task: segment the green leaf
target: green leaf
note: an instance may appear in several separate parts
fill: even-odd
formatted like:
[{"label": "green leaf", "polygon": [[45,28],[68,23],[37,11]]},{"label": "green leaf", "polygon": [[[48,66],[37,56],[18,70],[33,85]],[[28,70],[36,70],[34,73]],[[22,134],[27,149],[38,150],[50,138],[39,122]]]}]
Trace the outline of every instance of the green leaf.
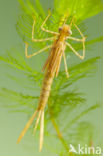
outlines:
[{"label": "green leaf", "polygon": [[[94,104],[89,104],[87,101],[86,96],[74,87],[75,82],[92,75],[96,70],[96,63],[101,58],[97,57],[87,59],[79,63],[71,64],[68,70],[70,71],[70,77],[68,80],[65,75],[64,69],[60,72],[58,77],[54,79],[50,96],[47,105],[45,109],[45,138],[44,145],[43,149],[44,155],[48,155],[69,156],[75,156],[75,154],[69,152],[69,144],[73,144],[75,147],[78,143],[78,139],[81,145],[87,144],[89,146],[92,139],[96,145],[96,135],[94,138],[95,125],[89,121],[92,116],[91,112],[96,110],[101,107],[98,103]],[[12,83],[9,85],[3,84],[0,88],[0,100],[2,103],[2,107],[7,108],[11,112],[19,113],[17,112],[25,113],[30,117],[34,111],[37,107],[44,74],[36,69],[37,63],[44,60],[38,58],[38,62],[36,62],[35,59],[27,60],[24,55],[24,47],[19,46],[16,47],[9,50],[4,55],[0,56],[0,61],[4,70],[1,71],[1,75],[0,80],[6,77],[6,82],[10,81]],[[54,7],[51,9],[52,15],[45,25],[46,29],[54,31],[58,31],[59,26],[62,25],[68,14],[67,24],[69,24],[74,15],[75,21],[77,25],[79,24],[81,31],[88,36],[86,33],[87,28],[85,27],[84,20],[85,20],[99,13],[103,10],[103,4],[101,0],[60,0],[54,0]],[[44,38],[51,37],[52,35],[42,31],[40,28],[44,20],[47,15],[47,10],[44,10],[39,0],[35,0],[35,3],[31,0],[19,0],[21,11],[16,27],[19,34],[22,40],[28,42],[31,48],[31,54],[47,45],[52,44],[51,41],[40,43],[34,43],[31,38],[33,21],[35,20],[36,24],[34,34],[35,38]],[[92,48],[93,44],[103,41],[103,36],[99,36],[99,37],[91,39],[92,40],[87,39],[86,44],[86,50]],[[78,51],[82,50],[82,44],[77,43],[71,41],[72,46]],[[38,127],[37,132],[35,138],[35,145],[36,149],[34,154],[38,151],[37,146],[37,142],[39,135],[39,131],[40,127]],[[79,36],[78,32],[72,26],[73,35],[78,38]],[[66,48],[67,56],[70,52],[70,49]],[[35,123],[35,120],[31,127],[31,131]],[[88,120],[85,119],[88,115]]]},{"label": "green leaf", "polygon": [[99,13],[103,10],[103,4],[101,0],[84,0],[86,1],[82,0],[64,0],[58,1],[60,0],[54,0],[55,11],[58,12],[56,13],[61,15],[64,14],[69,14],[69,16],[73,17],[74,15],[77,20],[78,21],[80,22],[86,19]]}]

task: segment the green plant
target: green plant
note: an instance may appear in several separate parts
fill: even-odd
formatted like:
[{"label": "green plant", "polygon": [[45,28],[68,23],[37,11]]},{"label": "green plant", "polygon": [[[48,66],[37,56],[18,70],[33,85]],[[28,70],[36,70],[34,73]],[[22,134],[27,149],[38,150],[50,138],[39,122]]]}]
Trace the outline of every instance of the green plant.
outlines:
[{"label": "green plant", "polygon": [[[77,62],[69,67],[70,74],[70,78],[67,79],[63,70],[61,70],[58,77],[54,79],[51,92],[48,103],[46,107],[45,114],[45,138],[48,142],[44,141],[44,154],[47,151],[51,152],[50,155],[58,155],[62,156],[71,155],[76,155],[69,152],[69,144],[77,145],[79,140],[81,144],[88,144],[89,146],[91,140],[93,139],[94,127],[91,123],[81,119],[92,111],[100,107],[99,104],[88,105],[84,96],[85,95],[81,93],[73,87],[76,81],[80,81],[80,79],[84,78],[91,75],[95,71],[96,67],[96,63],[99,57],[94,57],[82,62],[78,64]],[[0,98],[2,102],[4,107],[9,107],[10,111],[17,112],[22,112],[27,113],[29,117],[34,111],[37,107],[43,75],[36,66],[37,62],[34,64],[33,60],[37,61],[33,57],[31,60],[27,60],[24,55],[24,47],[20,46],[7,51],[3,56],[0,56],[0,59],[3,63],[4,68],[9,69],[6,73],[7,77],[6,79],[12,81],[16,89],[8,85],[2,84],[0,92]],[[79,24],[80,28],[85,34],[87,28],[85,26],[84,20],[93,16],[97,14],[103,10],[103,5],[101,0],[60,0],[54,0],[54,4],[52,12],[52,16],[45,26],[47,28],[54,31],[58,31],[58,28],[62,23],[67,13],[69,13],[68,23],[70,23],[71,17],[75,16],[77,24]],[[31,35],[33,20],[36,19],[35,34],[35,38],[43,38],[52,36],[48,34],[41,31],[40,27],[47,13],[46,9],[45,12],[39,0],[35,0],[35,2],[27,0],[25,1],[19,0],[21,8],[21,14],[18,19],[16,27],[19,34],[23,41],[27,41],[31,47],[31,51],[37,50],[42,48],[50,42],[38,43],[34,44],[31,40]],[[103,40],[103,36],[99,37],[91,40],[87,39],[85,48],[89,50],[92,45]],[[82,45],[71,41],[71,43],[76,50],[82,50]],[[71,55],[70,51],[67,47],[66,52],[67,56]],[[73,27],[73,33],[77,38],[78,34]],[[57,147],[51,145],[54,141]],[[39,62],[41,57],[39,54],[38,58]],[[42,54],[43,60],[44,62],[44,57]],[[35,138],[38,139],[38,137]]]}]

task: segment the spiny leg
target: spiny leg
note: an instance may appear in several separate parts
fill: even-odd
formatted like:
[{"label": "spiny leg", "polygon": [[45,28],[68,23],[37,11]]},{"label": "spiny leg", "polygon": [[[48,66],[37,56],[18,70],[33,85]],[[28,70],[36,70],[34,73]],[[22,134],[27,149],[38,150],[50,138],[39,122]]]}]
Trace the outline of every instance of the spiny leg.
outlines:
[{"label": "spiny leg", "polygon": [[66,42],[66,45],[69,46],[69,47],[75,54],[77,56],[81,59],[83,60],[85,56],[85,46],[83,42],[83,55],[81,56],[70,44]]},{"label": "spiny leg", "polygon": [[45,29],[44,26],[51,15],[51,13],[49,9],[49,14],[48,15],[45,19],[41,26],[41,29],[46,32],[50,33],[54,35],[59,35],[59,33],[57,32],[52,31],[48,30]]},{"label": "spiny leg", "polygon": [[40,110],[35,124],[34,131],[34,135],[37,128],[40,118],[41,114],[41,112]]},{"label": "spiny leg", "polygon": [[27,123],[20,135],[17,141],[17,143],[19,143],[24,135],[25,135],[26,132],[32,123],[38,111],[39,110],[36,110],[30,119]]},{"label": "spiny leg", "polygon": [[42,42],[50,40],[54,40],[54,37],[47,38],[41,39],[35,39],[34,36],[34,32],[35,20],[34,20],[32,28],[32,41],[35,42]]},{"label": "spiny leg", "polygon": [[84,59],[85,55],[85,42],[86,36],[85,38],[83,34],[80,30],[79,28],[75,23],[74,25],[75,27],[79,32],[83,40],[82,43],[83,41],[83,54],[82,59]]},{"label": "spiny leg", "polygon": [[47,46],[44,48],[32,54],[28,55],[27,48],[28,50],[28,43],[25,42],[25,55],[27,58],[31,58],[31,57],[36,55],[52,47],[52,45]]},{"label": "spiny leg", "polygon": [[79,32],[82,38],[84,38],[84,36],[82,32],[81,32],[79,28],[75,23],[74,25],[75,27]]},{"label": "spiny leg", "polygon": [[81,33],[83,38],[83,35],[80,30],[79,28],[77,29],[77,25],[76,25],[74,20],[76,20],[75,17],[74,15],[72,18],[69,26],[70,26],[71,29],[73,23],[77,30],[78,30],[79,29],[80,35]]},{"label": "spiny leg", "polygon": [[66,38],[69,39],[79,42],[83,42],[86,38],[87,37],[83,37],[83,39],[81,39],[69,36],[69,37]]},{"label": "spiny leg", "polygon": [[75,27],[79,32],[82,38],[82,39],[72,37],[70,36],[66,38],[69,39],[80,42],[85,42],[86,36],[85,38],[83,34],[80,30],[79,28],[75,23],[74,25]]},{"label": "spiny leg", "polygon": [[66,74],[68,79],[69,75],[67,65],[66,61],[65,52],[63,50],[63,55],[65,68]]},{"label": "spiny leg", "polygon": [[39,151],[41,151],[43,145],[43,141],[44,129],[44,110],[42,110],[41,116],[40,129],[40,144]]},{"label": "spiny leg", "polygon": [[74,24],[75,27],[79,32],[82,38],[82,39],[75,38],[70,36],[71,37],[66,38],[68,39],[75,40],[73,41],[83,42],[83,55],[82,56],[78,53],[77,53],[73,47],[68,43],[66,43],[72,50],[80,59],[84,59],[85,55],[85,41],[86,37],[84,37],[83,33],[82,33],[76,24]]}]

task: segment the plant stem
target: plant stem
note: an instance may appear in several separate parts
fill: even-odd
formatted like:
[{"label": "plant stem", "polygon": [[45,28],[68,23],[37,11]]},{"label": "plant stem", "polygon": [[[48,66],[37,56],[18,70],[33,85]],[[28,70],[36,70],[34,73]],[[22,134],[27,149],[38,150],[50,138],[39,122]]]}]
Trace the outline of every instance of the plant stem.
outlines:
[{"label": "plant stem", "polygon": [[49,101],[48,100],[48,105],[50,117],[51,121],[56,132],[58,137],[62,143],[66,150],[69,155],[70,156],[74,156],[74,154],[70,152],[69,153],[69,148],[63,137],[62,133],[61,133],[59,128],[55,121],[55,118],[54,120],[53,115],[52,110],[51,110]]}]

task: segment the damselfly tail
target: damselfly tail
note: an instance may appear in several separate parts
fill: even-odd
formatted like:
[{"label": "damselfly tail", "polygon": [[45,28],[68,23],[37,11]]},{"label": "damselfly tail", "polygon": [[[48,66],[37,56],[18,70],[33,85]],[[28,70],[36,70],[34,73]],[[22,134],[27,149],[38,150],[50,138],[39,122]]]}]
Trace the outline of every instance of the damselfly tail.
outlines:
[{"label": "damselfly tail", "polygon": [[42,149],[43,143],[44,129],[44,110],[40,110],[38,115],[34,129],[34,135],[35,133],[40,119],[41,117],[40,126],[40,142],[39,151],[43,150]]},{"label": "damselfly tail", "polygon": [[34,119],[35,118],[38,111],[39,110],[36,110],[30,119],[27,123],[20,135],[17,141],[17,143],[19,143],[24,135],[25,135],[26,132],[32,123]]},{"label": "damselfly tail", "polygon": [[27,123],[20,135],[17,141],[18,144],[20,142],[22,138],[25,134],[32,123],[38,112],[38,115],[34,129],[34,134],[36,130],[40,119],[41,117],[40,126],[40,144],[39,151],[41,151],[43,145],[43,141],[44,129],[44,110],[36,110],[30,119]]},{"label": "damselfly tail", "polygon": [[43,143],[44,129],[44,109],[41,113],[41,117],[40,128],[40,144],[39,151],[43,150],[42,149]]}]

